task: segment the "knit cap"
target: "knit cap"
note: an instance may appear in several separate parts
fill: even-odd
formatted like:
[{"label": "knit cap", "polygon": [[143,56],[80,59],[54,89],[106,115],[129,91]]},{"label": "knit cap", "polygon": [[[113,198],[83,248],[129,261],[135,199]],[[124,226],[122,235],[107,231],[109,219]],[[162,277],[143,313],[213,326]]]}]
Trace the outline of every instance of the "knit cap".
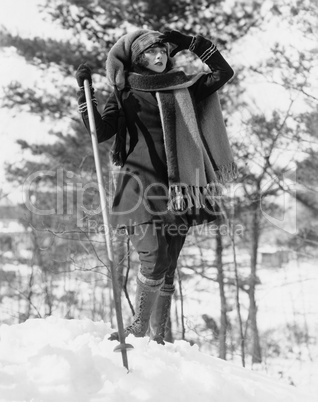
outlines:
[{"label": "knit cap", "polygon": [[[106,77],[109,84],[117,87],[118,90],[124,89],[125,84],[125,71],[132,61],[135,61],[137,56],[155,43],[160,41],[158,39],[160,32],[142,29],[140,29],[122,36],[113,46],[109,51],[106,62]],[[170,47],[167,43],[166,46]]]},{"label": "knit cap", "polygon": [[132,62],[134,62],[138,56],[139,55],[144,51],[156,43],[159,42],[159,37],[162,33],[154,31],[150,31],[143,34],[134,40],[134,41],[131,46],[132,58]]}]

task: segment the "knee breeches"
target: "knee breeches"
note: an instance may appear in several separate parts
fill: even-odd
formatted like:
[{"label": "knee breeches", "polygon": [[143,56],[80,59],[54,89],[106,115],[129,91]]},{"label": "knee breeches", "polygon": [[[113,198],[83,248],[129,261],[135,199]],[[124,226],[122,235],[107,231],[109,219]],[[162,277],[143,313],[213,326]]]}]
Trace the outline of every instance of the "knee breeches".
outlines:
[{"label": "knee breeches", "polygon": [[188,228],[186,225],[167,225],[163,224],[159,225],[154,223],[146,223],[134,227],[131,231],[129,235],[131,242],[139,256],[140,264],[140,273],[143,278],[150,281],[161,281],[164,277],[164,282],[168,284],[172,284],[174,279],[175,272],[179,255],[184,244]]}]

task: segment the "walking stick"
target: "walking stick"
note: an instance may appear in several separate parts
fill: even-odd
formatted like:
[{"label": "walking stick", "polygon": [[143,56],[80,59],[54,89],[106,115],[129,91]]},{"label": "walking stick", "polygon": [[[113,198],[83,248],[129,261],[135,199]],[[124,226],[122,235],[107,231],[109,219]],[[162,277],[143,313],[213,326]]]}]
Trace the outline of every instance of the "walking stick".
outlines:
[{"label": "walking stick", "polygon": [[90,129],[97,177],[104,227],[105,240],[108,259],[110,267],[112,282],[112,287],[115,306],[119,339],[120,344],[113,351],[120,351],[122,355],[123,366],[128,370],[127,350],[133,348],[133,346],[125,343],[124,329],[123,324],[121,305],[121,298],[117,274],[114,264],[112,243],[109,228],[110,228],[105,190],[103,183],[101,166],[99,154],[98,143],[96,128],[89,82],[86,78],[84,81],[84,88],[87,105]]}]

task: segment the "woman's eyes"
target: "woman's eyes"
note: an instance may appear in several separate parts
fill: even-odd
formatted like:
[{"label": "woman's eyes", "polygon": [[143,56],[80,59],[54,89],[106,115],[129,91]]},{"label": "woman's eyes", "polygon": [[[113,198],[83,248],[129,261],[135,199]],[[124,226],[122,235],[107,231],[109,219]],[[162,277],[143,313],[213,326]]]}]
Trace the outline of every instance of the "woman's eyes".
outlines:
[{"label": "woman's eyes", "polygon": [[[148,50],[147,49],[146,53],[153,54],[157,53],[158,52],[152,49]],[[159,53],[163,54],[167,54],[167,53],[165,49],[163,49],[159,51],[161,52]]]}]

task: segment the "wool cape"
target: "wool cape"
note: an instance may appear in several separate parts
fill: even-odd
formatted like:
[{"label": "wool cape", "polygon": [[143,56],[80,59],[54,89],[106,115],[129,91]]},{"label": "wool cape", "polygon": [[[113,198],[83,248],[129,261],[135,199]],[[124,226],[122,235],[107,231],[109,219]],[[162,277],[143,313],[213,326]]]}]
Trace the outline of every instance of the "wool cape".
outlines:
[{"label": "wool cape", "polygon": [[[192,207],[201,208],[205,207],[207,199],[212,206],[222,192],[222,185],[233,179],[237,176],[237,168],[233,158],[224,122],[217,91],[194,106],[189,89],[204,73],[193,75],[187,75],[182,71],[172,70],[166,73],[158,74],[148,74],[126,73],[131,59],[131,47],[134,41],[148,31],[142,30],[138,31],[125,35],[113,46],[108,55],[106,65],[106,73],[108,82],[114,87],[121,110],[119,91],[128,86],[136,90],[156,93],[162,126],[167,164],[169,193],[167,209],[173,211],[183,211]],[[123,146],[124,142],[117,138],[116,146]],[[117,150],[115,154],[119,155],[121,151]],[[123,115],[120,123],[123,125]]]}]

